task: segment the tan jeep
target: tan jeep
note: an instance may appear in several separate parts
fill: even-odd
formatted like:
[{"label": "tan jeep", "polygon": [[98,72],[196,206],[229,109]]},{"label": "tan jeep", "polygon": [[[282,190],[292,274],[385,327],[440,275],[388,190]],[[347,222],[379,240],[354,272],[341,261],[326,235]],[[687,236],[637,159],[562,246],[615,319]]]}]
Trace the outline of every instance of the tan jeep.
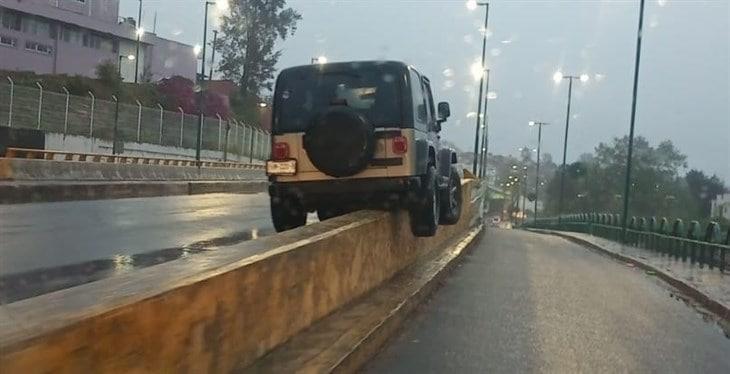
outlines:
[{"label": "tan jeep", "polygon": [[362,61],[301,66],[285,69],[279,74],[274,93],[271,160],[266,163],[270,181],[271,213],[276,230],[281,231],[305,225],[307,212],[316,211],[321,220],[361,208],[393,208],[404,207],[409,210],[412,232],[417,236],[433,236],[439,224],[455,224],[461,215],[461,183],[453,150],[440,148],[439,130],[450,114],[449,103],[441,102],[436,113],[429,80],[404,63],[389,61]]}]

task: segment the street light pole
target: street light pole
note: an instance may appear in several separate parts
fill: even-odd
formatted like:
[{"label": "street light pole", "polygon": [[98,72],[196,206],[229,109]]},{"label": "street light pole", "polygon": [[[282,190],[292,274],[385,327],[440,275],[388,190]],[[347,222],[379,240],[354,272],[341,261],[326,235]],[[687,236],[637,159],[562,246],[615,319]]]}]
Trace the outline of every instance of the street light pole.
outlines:
[{"label": "street light pole", "polygon": [[213,30],[214,37],[212,45],[212,53],[210,71],[208,78],[209,81],[211,81],[213,76],[215,60],[216,47],[218,31],[217,30]]},{"label": "street light pole", "polygon": [[537,158],[536,169],[535,190],[534,213],[534,222],[537,223],[537,218],[539,191],[540,169],[541,140],[542,126],[549,124],[545,122],[530,121],[530,126],[538,125],[538,135]]},{"label": "street light pole", "polygon": [[486,171],[488,136],[488,110],[489,94],[490,78],[491,70],[486,68],[486,93],[484,101],[484,113],[483,117],[484,125],[484,129],[482,135],[481,154],[480,161],[481,165],[479,171],[479,177],[481,178],[486,176]]},{"label": "street light pole", "polygon": [[524,225],[525,221],[526,209],[526,204],[527,184],[527,178],[526,169],[525,172],[523,176],[523,183],[522,204],[522,210],[521,221],[521,225]]},{"label": "street light pole", "polygon": [[[140,55],[141,34],[142,26],[141,28],[142,6],[143,0],[139,0],[138,14],[137,23],[137,28],[135,31],[137,37],[136,44],[136,50],[135,57]],[[135,62],[135,74],[134,83],[136,84],[138,83],[139,69],[139,59],[137,58]]]},{"label": "street light pole", "polygon": [[556,72],[553,76],[554,81],[558,83],[564,79],[569,79],[568,95],[565,130],[563,155],[561,173],[561,178],[558,211],[558,223],[560,223],[562,214],[564,195],[564,186],[566,170],[566,166],[567,150],[570,115],[572,96],[572,90],[573,80],[578,79],[582,82],[585,82],[590,78],[585,74],[579,76],[571,75],[564,75],[560,72]]},{"label": "street light pole", "polygon": [[561,171],[560,192],[559,196],[558,217],[558,223],[561,223],[561,218],[563,205],[564,195],[564,185],[566,170],[566,166],[567,148],[569,128],[570,114],[571,103],[572,93],[572,87],[573,79],[569,78],[568,98],[566,120],[564,140],[564,145],[562,163]]},{"label": "street light pole", "polygon": [[634,78],[633,83],[632,104],[629,140],[627,156],[626,175],[624,190],[623,212],[622,219],[622,242],[626,243],[629,202],[631,179],[634,134],[635,130],[635,121],[637,101],[637,97],[639,73],[641,52],[641,47],[643,28],[644,0],[640,0],[640,11],[637,38]]},{"label": "street light pole", "polygon": [[207,0],[205,4],[204,21],[204,28],[202,48],[201,69],[201,75],[199,80],[200,92],[198,96],[199,117],[196,141],[196,162],[200,167],[202,142],[202,132],[204,120],[205,92],[204,84],[205,80],[205,60],[207,44],[207,35],[208,7],[216,3]]},{"label": "street light pole", "polygon": [[484,79],[484,71],[486,56],[486,48],[489,8],[489,3],[482,3],[470,2],[467,3],[470,8],[478,6],[484,6],[485,8],[484,30],[480,70],[481,74],[479,85],[478,107],[475,133],[474,148],[472,173],[476,176],[478,175],[477,170],[477,166],[479,159],[479,137],[481,122],[481,118],[480,114],[482,110],[482,106]]},{"label": "street light pole", "polygon": [[118,65],[118,74],[119,80],[117,84],[116,91],[115,115],[114,122],[112,138],[112,154],[114,155],[118,154],[117,141],[118,135],[119,110],[121,95],[121,87],[123,78],[121,76],[121,66],[123,59],[136,60],[136,56],[132,55],[127,56],[119,56]]}]

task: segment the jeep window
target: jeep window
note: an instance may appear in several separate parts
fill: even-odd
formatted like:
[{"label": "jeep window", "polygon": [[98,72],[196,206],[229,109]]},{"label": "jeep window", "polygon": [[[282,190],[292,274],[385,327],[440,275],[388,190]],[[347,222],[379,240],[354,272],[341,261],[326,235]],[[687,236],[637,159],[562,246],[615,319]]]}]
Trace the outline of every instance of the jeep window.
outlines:
[{"label": "jeep window", "polygon": [[409,69],[411,81],[410,84],[411,88],[413,104],[415,127],[422,130],[426,130],[428,121],[426,99],[423,93],[420,76],[414,69]]},{"label": "jeep window", "polygon": [[427,99],[428,105],[428,122],[430,130],[435,130],[436,126],[436,117],[433,97],[431,88],[430,83],[428,79],[424,77],[423,82],[423,86],[425,94]]},{"label": "jeep window", "polygon": [[304,132],[314,118],[323,113],[331,106],[346,105],[361,113],[376,126],[399,126],[401,119],[399,81],[393,73],[373,67],[321,72],[317,69],[301,69],[282,74],[277,83],[277,92],[274,124],[276,132]]}]

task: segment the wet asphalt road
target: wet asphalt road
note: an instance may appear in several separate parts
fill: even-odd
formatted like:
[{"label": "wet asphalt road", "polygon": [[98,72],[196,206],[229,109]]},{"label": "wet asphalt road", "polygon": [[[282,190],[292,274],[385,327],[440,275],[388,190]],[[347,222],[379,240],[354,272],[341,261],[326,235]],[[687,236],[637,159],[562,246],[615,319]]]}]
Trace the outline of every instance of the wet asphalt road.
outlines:
[{"label": "wet asphalt road", "polygon": [[209,194],[202,195],[28,204],[0,205],[0,304],[103,278],[110,274],[129,269],[154,265],[222,245],[235,243],[273,233],[267,194]]},{"label": "wet asphalt road", "polygon": [[730,373],[730,341],[713,321],[673,296],[671,289],[651,276],[556,237],[514,230],[490,229],[482,240],[449,275],[444,283],[405,325],[403,330],[364,370],[370,373],[390,373],[597,372]]}]

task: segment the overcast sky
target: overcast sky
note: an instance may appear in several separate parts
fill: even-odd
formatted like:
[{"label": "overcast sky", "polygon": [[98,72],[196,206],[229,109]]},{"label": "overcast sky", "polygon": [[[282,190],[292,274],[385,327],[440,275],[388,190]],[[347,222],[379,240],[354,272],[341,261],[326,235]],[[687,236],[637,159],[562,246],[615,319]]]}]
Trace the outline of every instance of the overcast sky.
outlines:
[{"label": "overcast sky", "polygon": [[[574,74],[590,74],[591,81],[574,86],[568,158],[573,161],[582,153],[591,152],[598,143],[628,133],[629,126],[633,69],[639,0],[610,1],[606,0],[491,0],[486,63],[492,72],[490,89],[497,97],[489,102],[490,152],[516,155],[518,146],[536,147],[536,132],[526,124],[531,120],[541,120],[553,124],[543,130],[543,149],[557,160],[561,158],[567,96],[567,82],[557,85],[550,79],[557,69]],[[308,63],[313,56],[326,55],[330,61],[377,59],[402,60],[414,65],[433,82],[436,100],[451,102],[452,117],[445,126],[444,137],[467,151],[473,147],[475,118],[467,116],[476,110],[477,86],[469,67],[480,58],[483,7],[470,12],[461,0],[290,0],[289,5],[299,11],[303,17],[294,36],[280,44],[283,54],[279,62],[279,68]],[[636,128],[637,134],[647,137],[652,145],[669,138],[688,157],[689,166],[717,174],[730,183],[730,6],[728,0],[647,0]],[[157,34],[193,45],[202,43],[203,0],[144,0],[143,26],[151,31],[154,12],[158,13]],[[122,16],[136,16],[137,0],[121,0]]]}]

